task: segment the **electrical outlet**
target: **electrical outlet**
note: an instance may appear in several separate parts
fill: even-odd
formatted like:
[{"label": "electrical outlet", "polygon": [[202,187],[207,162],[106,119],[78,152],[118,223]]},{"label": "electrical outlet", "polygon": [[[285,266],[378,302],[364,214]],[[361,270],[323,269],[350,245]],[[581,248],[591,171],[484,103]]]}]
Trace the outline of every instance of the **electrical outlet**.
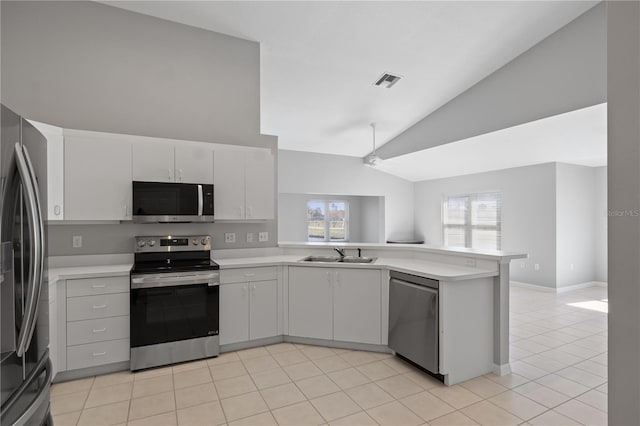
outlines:
[{"label": "electrical outlet", "polygon": [[82,236],[73,236],[72,239],[72,244],[73,248],[82,248],[83,243],[82,238]]},{"label": "electrical outlet", "polygon": [[534,263],[534,269],[535,271],[539,271],[540,269],[540,265],[536,263],[535,265]]},{"label": "electrical outlet", "polygon": [[261,232],[259,232],[258,237],[259,242],[267,242],[269,239],[269,233],[265,231]]},{"label": "electrical outlet", "polygon": [[235,243],[236,241],[236,234],[234,233],[225,233],[225,243]]},{"label": "electrical outlet", "polygon": [[248,243],[252,243],[254,240],[254,234],[252,233],[247,233],[246,236],[246,242]]},{"label": "electrical outlet", "polygon": [[475,267],[476,265],[476,260],[474,259],[466,259],[465,264],[467,265],[465,266]]}]

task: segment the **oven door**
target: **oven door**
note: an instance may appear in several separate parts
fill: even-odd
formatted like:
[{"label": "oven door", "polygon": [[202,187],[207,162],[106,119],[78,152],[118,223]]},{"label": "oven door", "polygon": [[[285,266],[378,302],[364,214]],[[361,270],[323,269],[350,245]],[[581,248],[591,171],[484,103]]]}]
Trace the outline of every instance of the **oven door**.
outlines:
[{"label": "oven door", "polygon": [[219,289],[217,277],[219,273],[215,272],[204,276],[177,276],[173,274],[150,274],[132,277],[130,302],[131,310],[131,319],[130,340],[132,348],[218,335],[219,325]]}]

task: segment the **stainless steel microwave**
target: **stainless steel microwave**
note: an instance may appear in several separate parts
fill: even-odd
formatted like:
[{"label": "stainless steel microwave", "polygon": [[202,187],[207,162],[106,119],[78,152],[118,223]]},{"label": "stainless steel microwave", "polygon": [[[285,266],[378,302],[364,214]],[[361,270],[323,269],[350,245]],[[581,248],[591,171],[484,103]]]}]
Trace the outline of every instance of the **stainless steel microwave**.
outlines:
[{"label": "stainless steel microwave", "polygon": [[214,222],[214,200],[213,185],[209,184],[174,183],[133,181],[133,221],[140,223],[191,222]]}]

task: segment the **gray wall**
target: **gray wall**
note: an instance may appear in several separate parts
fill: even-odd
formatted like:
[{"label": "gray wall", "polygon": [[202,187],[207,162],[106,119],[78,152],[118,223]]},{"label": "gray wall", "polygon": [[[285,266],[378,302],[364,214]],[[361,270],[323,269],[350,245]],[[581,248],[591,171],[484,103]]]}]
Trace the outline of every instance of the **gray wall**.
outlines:
[{"label": "gray wall", "polygon": [[[85,225],[69,224],[56,224],[48,226],[48,247],[50,256],[81,255],[110,254],[118,254],[133,253],[133,236],[189,235],[194,234],[212,235],[214,256],[216,249],[224,249],[266,247],[271,247],[277,245],[277,228],[275,220],[259,223],[244,224],[238,223],[187,224],[135,224],[131,223],[113,224],[89,224]],[[236,232],[236,244],[225,244],[224,239],[225,232]],[[83,248],[72,248],[72,238],[76,235],[81,235],[83,239]],[[258,242],[258,235],[259,231],[269,231],[269,242]],[[253,233],[253,243],[246,243],[246,236],[248,232]]]},{"label": "gray wall", "polygon": [[379,242],[379,197],[336,195],[300,194],[280,193],[278,204],[278,241],[307,241],[307,202],[313,200],[346,200],[349,204],[349,242]]},{"label": "gray wall", "polygon": [[596,175],[594,192],[595,202],[595,251],[595,281],[608,282],[608,265],[607,242],[608,215],[607,214],[607,167],[599,167],[594,169]]},{"label": "gray wall", "polygon": [[209,142],[262,146],[266,141],[260,138],[260,88],[259,83],[260,59],[258,43],[244,40],[92,2],[78,1],[2,1],[1,41],[2,77],[2,102],[21,115],[42,122],[66,128]]},{"label": "gray wall", "polygon": [[587,282],[595,280],[596,268],[596,194],[594,190],[596,186],[596,168],[560,163],[556,163],[556,265],[557,269],[556,286],[561,287]]},{"label": "gray wall", "polygon": [[353,157],[282,150],[278,150],[278,188],[280,193],[351,195],[384,197],[379,229],[382,236],[381,241],[388,239],[414,239],[414,210],[413,183],[363,165],[362,159]]},{"label": "gray wall", "polygon": [[640,217],[633,213],[640,212],[640,127],[637,122],[640,115],[640,2],[610,1],[607,5],[608,31],[608,208],[611,213],[608,223],[608,245],[609,277],[608,298],[609,304],[608,381],[608,424],[612,426],[640,425],[640,294]]},{"label": "gray wall", "polygon": [[[415,185],[416,208],[415,217],[417,234],[425,239],[427,243],[442,244],[442,201],[445,196],[499,190],[502,194],[502,250],[528,253],[529,259],[514,261],[511,266],[511,280],[553,288],[595,281],[606,281],[606,244],[602,241],[606,236],[606,191],[602,191],[606,184],[606,167],[595,168],[561,163],[544,164],[420,182]],[[536,271],[534,265],[539,263],[540,269]]]},{"label": "gray wall", "polygon": [[417,123],[377,150],[382,158],[388,158],[471,137],[547,117],[606,102],[606,63],[607,59],[606,38],[606,20],[605,5],[601,3],[533,47]]},{"label": "gray wall", "polygon": [[[463,176],[419,182],[415,184],[415,213],[416,233],[428,243],[435,244],[442,244],[442,230],[441,217],[443,196],[491,191],[500,191],[502,195],[502,249],[506,251],[525,252],[530,258],[511,262],[511,279],[517,281],[554,288],[556,279],[556,256],[555,237],[556,233],[555,208],[556,203],[555,190],[555,163],[538,165],[502,170]],[[536,263],[540,265],[540,271],[533,270]]]}]

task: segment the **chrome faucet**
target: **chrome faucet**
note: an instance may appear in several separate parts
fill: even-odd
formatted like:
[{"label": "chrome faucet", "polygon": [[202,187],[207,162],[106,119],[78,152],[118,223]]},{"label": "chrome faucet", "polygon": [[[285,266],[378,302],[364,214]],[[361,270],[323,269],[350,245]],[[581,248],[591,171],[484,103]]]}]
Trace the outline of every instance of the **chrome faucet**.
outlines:
[{"label": "chrome faucet", "polygon": [[345,256],[344,250],[339,248],[334,248],[334,249],[340,256],[340,258],[344,258]]}]

